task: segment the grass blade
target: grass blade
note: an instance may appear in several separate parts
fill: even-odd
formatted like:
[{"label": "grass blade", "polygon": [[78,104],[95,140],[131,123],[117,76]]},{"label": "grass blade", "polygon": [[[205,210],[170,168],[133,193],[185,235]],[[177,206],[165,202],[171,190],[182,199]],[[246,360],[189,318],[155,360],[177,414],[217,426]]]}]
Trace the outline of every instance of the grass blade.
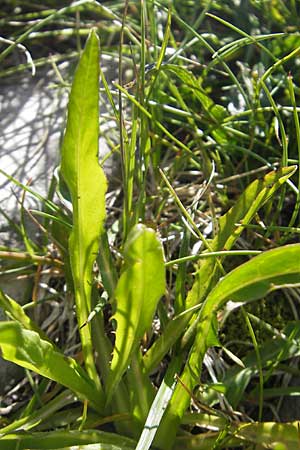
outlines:
[{"label": "grass blade", "polygon": [[167,374],[162,382],[154,400],[151,407],[142,433],[138,442],[137,446],[135,450],[148,450],[150,447],[154,438],[166,408],[170,400],[176,385],[175,376],[180,364],[180,359],[176,358],[172,363],[168,370]]}]

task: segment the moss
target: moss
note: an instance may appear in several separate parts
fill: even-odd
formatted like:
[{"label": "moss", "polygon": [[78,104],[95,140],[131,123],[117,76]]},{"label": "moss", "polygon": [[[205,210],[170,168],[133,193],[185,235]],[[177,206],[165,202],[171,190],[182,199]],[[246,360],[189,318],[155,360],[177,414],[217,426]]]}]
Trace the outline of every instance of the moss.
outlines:
[{"label": "moss", "polygon": [[[282,330],[288,321],[294,320],[290,306],[282,292],[277,292],[265,299],[247,304],[244,307],[245,311],[260,319],[256,320],[250,317],[251,322],[258,344],[261,345],[273,335],[272,328]],[[225,323],[220,332],[220,340],[225,346],[229,344],[230,350],[240,357],[244,356],[252,342],[247,325],[242,312],[240,309],[235,309],[227,318]]]}]

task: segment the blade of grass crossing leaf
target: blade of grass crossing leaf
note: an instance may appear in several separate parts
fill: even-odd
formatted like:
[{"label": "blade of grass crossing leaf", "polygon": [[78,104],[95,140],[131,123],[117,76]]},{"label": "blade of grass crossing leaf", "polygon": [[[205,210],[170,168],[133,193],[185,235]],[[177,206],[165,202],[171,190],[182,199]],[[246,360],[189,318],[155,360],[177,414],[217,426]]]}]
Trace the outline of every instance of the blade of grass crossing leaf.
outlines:
[{"label": "blade of grass crossing leaf", "polygon": [[[62,148],[61,172],[71,194],[73,207],[73,227],[69,241],[69,247],[71,264],[75,290],[76,309],[79,326],[85,324],[91,309],[92,268],[99,248],[99,242],[105,216],[105,203],[106,181],[103,171],[98,162],[99,130],[99,43],[96,31],[92,30],[87,42],[75,74],[68,106],[68,120]],[[88,372],[100,390],[100,384],[94,363],[90,324],[80,328],[80,334],[85,363]]]},{"label": "blade of grass crossing leaf", "polygon": [[262,422],[263,414],[263,390],[264,380],[262,368],[262,363],[259,349],[257,341],[251,322],[247,313],[243,307],[241,307],[242,312],[252,340],[257,359],[257,364],[259,376],[259,405],[258,420]]},{"label": "blade of grass crossing leaf", "polygon": [[164,413],[169,402],[173,394],[176,384],[175,376],[180,366],[181,362],[179,358],[175,358],[168,369],[168,371],[163,380],[161,384],[150,409],[141,435],[135,450],[148,450],[151,446],[154,439]]}]

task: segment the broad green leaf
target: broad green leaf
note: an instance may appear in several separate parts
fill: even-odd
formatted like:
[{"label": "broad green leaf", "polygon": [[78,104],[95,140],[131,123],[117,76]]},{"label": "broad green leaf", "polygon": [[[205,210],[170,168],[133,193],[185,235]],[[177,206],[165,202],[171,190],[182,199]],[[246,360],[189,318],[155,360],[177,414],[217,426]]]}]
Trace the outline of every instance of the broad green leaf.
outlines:
[{"label": "broad green leaf", "polygon": [[[192,392],[194,388],[199,382],[203,361],[208,345],[207,341],[216,312],[224,305],[227,300],[238,301],[252,301],[263,297],[273,290],[289,285],[300,283],[300,244],[292,244],[268,251],[261,254],[233,270],[223,278],[209,294],[200,312],[196,337],[183,373],[181,378],[184,385]],[[176,428],[190,401],[190,395],[182,386],[178,385],[171,400],[166,419],[160,435],[160,446],[168,433],[171,443],[170,431]]]},{"label": "broad green leaf", "polygon": [[249,261],[236,268],[224,277],[210,294],[205,302],[201,315],[203,319],[207,313],[211,314],[221,308],[229,298],[233,301],[249,301],[256,300],[263,297],[273,290],[281,288],[286,285],[300,283],[300,244],[291,244],[271,250],[265,252],[253,258]]},{"label": "broad green leaf", "polygon": [[[69,241],[70,258],[75,291],[76,307],[79,326],[85,324],[91,309],[92,268],[99,249],[99,241],[105,216],[105,203],[106,181],[104,173],[98,162],[99,130],[99,43],[96,31],[92,30],[87,42],[76,71],[69,100],[67,125],[62,148],[61,172],[71,194],[73,209],[73,226]],[[90,325],[88,324],[80,329],[80,334],[86,367],[89,374],[100,387],[93,359]]]},{"label": "broad green leaf", "polygon": [[[299,422],[282,423],[274,422],[234,423],[226,428],[227,435],[224,444],[218,443],[217,449],[238,448],[244,447],[247,444],[259,449],[288,450],[299,450]],[[219,433],[216,433],[216,436],[212,436],[212,432],[208,434],[201,434],[190,437],[176,439],[175,450],[180,450],[184,448],[186,450],[209,450],[215,447],[217,438]],[[214,421],[215,428],[218,429],[218,424]],[[224,426],[223,424],[219,428],[220,432]],[[194,422],[197,423],[196,417]],[[205,427],[205,420],[203,424]]]},{"label": "broad green leaf", "polygon": [[[230,250],[241,233],[243,229],[243,225],[237,226],[238,222],[245,225],[250,222],[258,210],[273,196],[276,191],[296,170],[296,166],[290,166],[268,174],[261,180],[256,180],[249,185],[239,198],[233,207],[223,216],[219,220],[219,232],[210,244],[212,251]],[[144,356],[144,362],[146,369],[150,371],[157,366],[163,357],[174,343],[181,335],[192,317],[193,313],[188,313],[173,319],[167,326],[164,332],[156,342],[152,346]],[[195,280],[186,300],[186,309],[192,308],[203,301],[214,286],[221,275],[219,266],[216,261],[216,258],[208,258],[199,262],[199,268],[195,274]]]},{"label": "broad green leaf", "polygon": [[16,448],[19,450],[32,449],[42,450],[47,449],[56,450],[63,449],[78,450],[82,449],[87,450],[133,450],[135,447],[135,442],[123,436],[102,431],[92,430],[79,431],[73,430],[68,431],[58,431],[42,432],[26,433],[22,432],[11,434],[0,435],[0,450],[15,450]]},{"label": "broad green leaf", "polygon": [[285,423],[269,422],[244,424],[237,427],[236,435],[244,440],[247,440],[252,443],[258,445],[260,444],[266,448],[282,450],[299,450],[299,422]]},{"label": "broad green leaf", "polygon": [[102,397],[95,385],[78,363],[72,358],[65,356],[60,352],[48,341],[42,339],[38,333],[34,331],[25,329],[17,322],[0,322],[0,346],[2,357],[19,365],[57,382],[69,388],[82,398],[87,399],[96,410],[101,413],[103,404]]},{"label": "broad green leaf", "polygon": [[138,346],[142,337],[146,330],[150,328],[157,304],[160,298],[164,294],[165,288],[165,278],[164,259],[162,246],[153,229],[148,228],[142,224],[138,224],[130,232],[124,248],[124,269],[116,288],[115,295],[117,305],[114,317],[117,323],[115,347],[113,353],[110,376],[108,382],[108,401],[126,369],[130,361],[131,354]]}]

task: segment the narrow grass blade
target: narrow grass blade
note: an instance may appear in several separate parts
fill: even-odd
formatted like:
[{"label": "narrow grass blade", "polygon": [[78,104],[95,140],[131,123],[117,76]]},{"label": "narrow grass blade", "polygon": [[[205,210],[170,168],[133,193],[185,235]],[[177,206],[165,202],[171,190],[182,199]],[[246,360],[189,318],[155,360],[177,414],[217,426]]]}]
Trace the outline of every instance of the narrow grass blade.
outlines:
[{"label": "narrow grass blade", "polygon": [[[76,401],[75,395],[68,390],[65,390],[62,392],[53,399],[52,399],[40,408],[36,409],[36,404],[32,413],[26,414],[26,410],[32,401],[33,397],[28,404],[26,408],[25,412],[23,411],[22,417],[17,419],[5,426],[0,429],[1,434],[5,434],[20,430],[24,431],[28,431],[38,426],[40,427],[42,423],[43,423],[49,419],[51,420],[54,415],[60,410],[68,406]],[[48,380],[43,380],[46,381],[48,384]],[[1,436],[0,439],[1,442]],[[1,449],[1,443],[0,446]]]},{"label": "narrow grass blade", "polygon": [[258,345],[254,330],[253,329],[251,322],[247,313],[244,309],[243,306],[241,309],[251,338],[256,355],[256,362],[258,373],[259,382],[258,385],[258,409],[259,407],[258,414],[258,421],[261,422],[263,418],[263,395],[264,381],[264,377],[262,363],[259,346]]},{"label": "narrow grass blade", "polygon": [[[300,322],[290,322],[282,331],[282,336],[268,340],[264,344],[260,349],[260,355],[262,366],[268,370],[276,366],[283,361],[296,356],[300,356]],[[242,361],[245,368],[241,370],[241,368],[236,366],[229,369],[221,381],[224,388],[224,392],[227,399],[235,410],[245,394],[245,391],[252,377],[257,375],[257,361],[255,351],[250,351]],[[212,406],[219,401],[215,390],[209,388],[208,392],[203,394],[203,402]]]},{"label": "narrow grass blade", "polygon": [[69,388],[83,399],[87,399],[98,412],[102,413],[103,400],[93,381],[87,375],[78,363],[72,358],[65,356],[54,347],[50,342],[43,339],[36,332],[22,328],[20,324],[16,322],[0,322],[0,346],[2,357],[8,360],[59,383]]},{"label": "narrow grass blade", "polygon": [[162,382],[153,402],[151,407],[141,435],[135,450],[148,450],[151,446],[156,433],[164,413],[174,391],[176,384],[175,376],[176,372],[179,368],[180,362],[179,358],[174,359],[163,381]]},{"label": "narrow grass blade", "polygon": [[147,329],[151,327],[153,316],[158,302],[165,290],[165,273],[163,251],[161,244],[153,229],[148,228],[141,224],[137,224],[130,232],[124,250],[124,255],[125,263],[124,270],[120,278],[115,291],[115,296],[117,303],[117,307],[115,315],[113,316],[117,323],[116,339],[107,391],[108,401],[110,401],[112,395],[130,361],[131,354],[138,347],[140,340]]},{"label": "narrow grass blade", "polygon": [[[290,97],[293,108],[293,114],[295,126],[295,131],[296,137],[297,147],[298,165],[300,162],[300,127],[299,118],[297,110],[297,105],[295,96],[295,92],[293,83],[293,79],[290,74],[287,79],[288,79],[288,84]],[[293,226],[298,218],[299,220],[300,198],[300,170],[298,170],[298,177],[297,184],[298,192],[296,197],[296,201],[293,213],[289,223],[289,227]]]},{"label": "narrow grass blade", "polygon": [[[105,203],[106,181],[104,173],[98,162],[99,130],[99,43],[96,31],[92,30],[75,74],[69,101],[67,126],[62,148],[61,173],[71,193],[73,208],[73,227],[69,241],[70,258],[75,291],[76,307],[79,326],[85,324],[91,309],[92,268],[99,248],[99,241],[105,216]],[[88,372],[100,390],[100,385],[94,363],[90,324],[80,328],[80,334],[85,363]]]}]

